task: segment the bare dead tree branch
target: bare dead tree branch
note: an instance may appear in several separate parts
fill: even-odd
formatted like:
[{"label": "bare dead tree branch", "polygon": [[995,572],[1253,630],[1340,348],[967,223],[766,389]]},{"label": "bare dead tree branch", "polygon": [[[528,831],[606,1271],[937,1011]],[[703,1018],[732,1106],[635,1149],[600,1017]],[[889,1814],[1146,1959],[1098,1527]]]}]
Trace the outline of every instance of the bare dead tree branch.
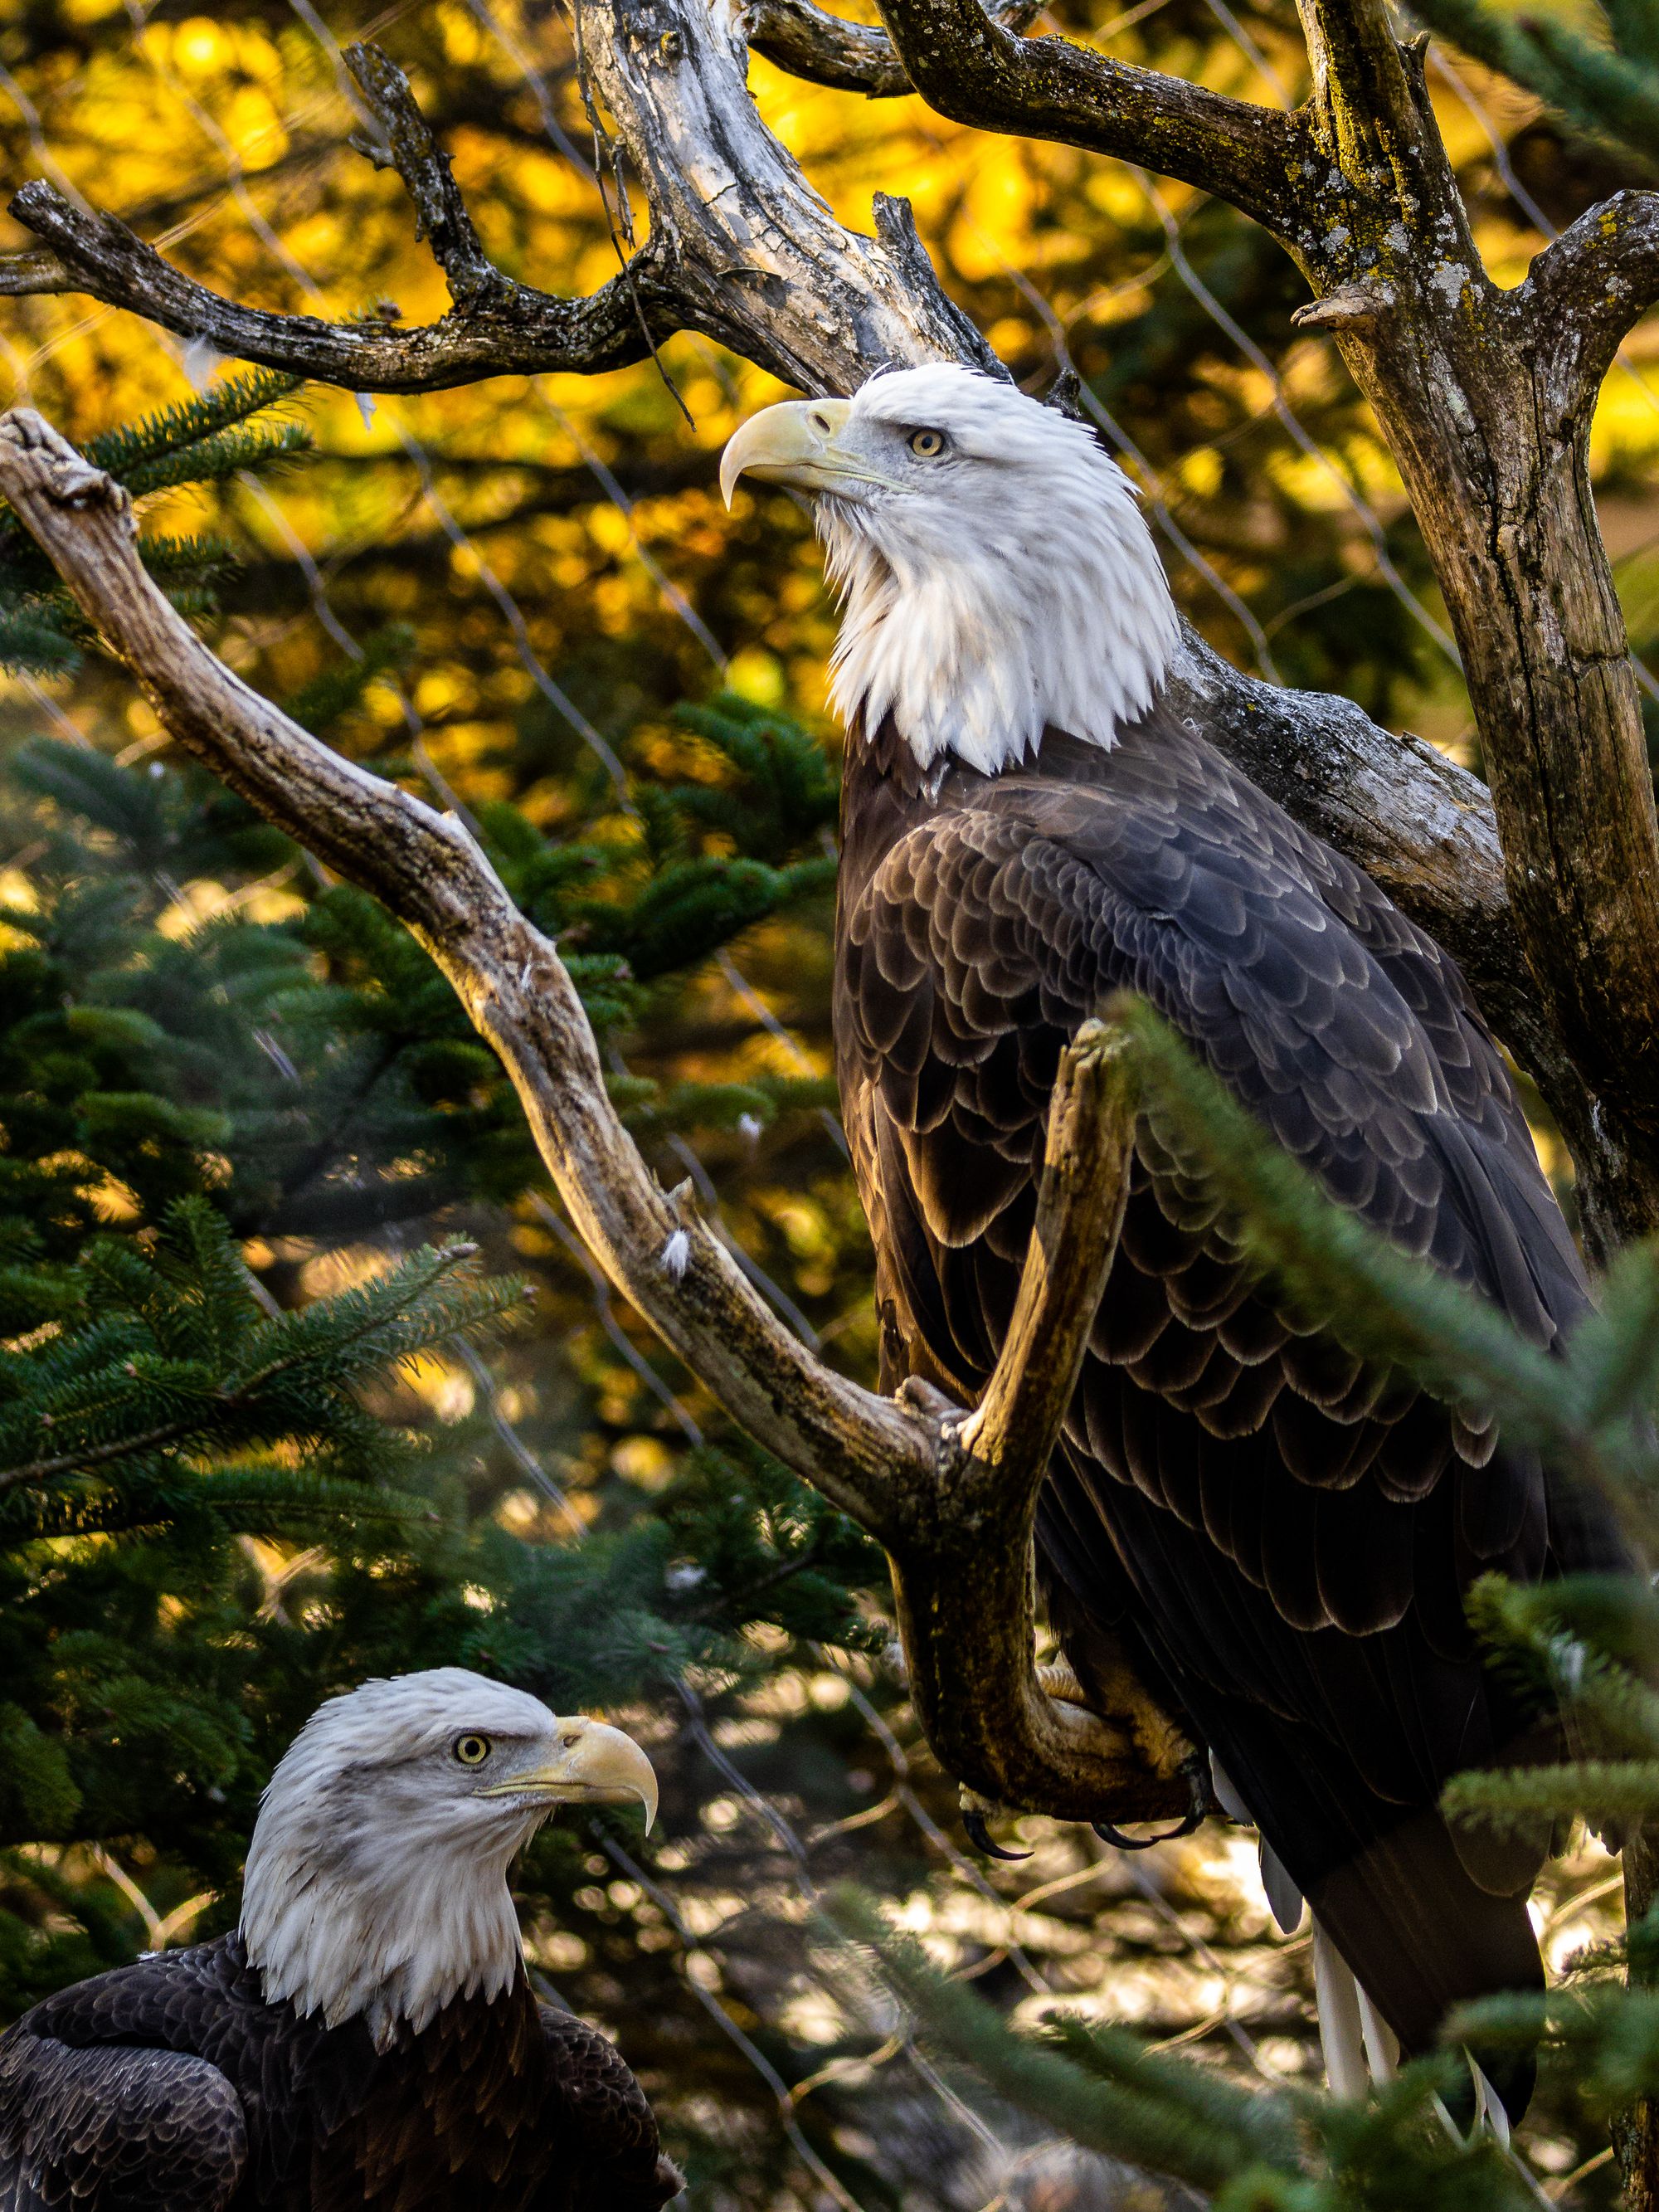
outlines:
[{"label": "bare dead tree branch", "polygon": [[[1074,1692],[1055,1696],[1030,1672],[1015,1672],[996,1651],[987,1624],[1012,1622],[1017,1649],[1030,1650],[1035,1627],[1031,1545],[1037,1502],[1112,1263],[1127,1195],[1135,1118],[1135,1084],[1127,1036],[1099,1021],[1084,1024],[1061,1063],[1051,1103],[1036,1213],[1007,1340],[978,1407],[963,1419],[945,1419],[938,1516],[921,1544],[894,1554],[894,1588],[913,1706],[941,1763],[980,1796],[1018,1808],[1048,1791],[1048,1776],[1067,1770],[1097,1722]],[[1187,1812],[1189,1788],[1179,1768],[1187,1747],[1172,1731],[1156,1771],[1165,1811]],[[935,1393],[910,1384],[903,1393],[914,1405],[934,1402]],[[995,1774],[999,1784],[990,1791],[976,1778]]]},{"label": "bare dead tree branch", "polygon": [[1582,220],[1562,253],[1546,252],[1533,282],[1505,293],[1484,269],[1424,80],[1422,41],[1399,44],[1384,0],[1299,0],[1315,82],[1308,124],[1318,149],[1301,224],[1289,240],[1328,310],[1352,302],[1334,325],[1337,343],[1394,451],[1452,619],[1488,769],[1509,902],[1545,1024],[1571,1062],[1571,1079],[1546,1083],[1575,1149],[1593,1242],[1612,1245],[1659,1225],[1659,823],[1628,642],[1596,517],[1586,460],[1589,419],[1601,375],[1651,279],[1653,222],[1641,194]]},{"label": "bare dead tree branch", "polygon": [[428,241],[450,289],[453,308],[438,324],[407,329],[379,321],[331,324],[318,317],[270,313],[226,300],[179,272],[113,215],[82,212],[43,179],[26,184],[12,200],[10,212],[53,250],[0,258],[0,295],[83,289],[110,304],[130,307],[188,339],[205,339],[221,352],[357,390],[404,392],[437,389],[495,374],[563,369],[595,371],[636,361],[680,325],[674,294],[659,281],[667,256],[653,241],[591,300],[567,300],[517,283],[489,262],[444,155],[419,111],[404,75],[379,48],[357,43],[343,56],[382,138],[350,142],[378,167],[394,167],[416,210],[416,234]]},{"label": "bare dead tree branch", "polygon": [[1301,118],[1217,94],[1178,78],[1123,64],[1060,37],[1022,38],[991,19],[977,0],[879,0],[884,21],[909,80],[931,105],[954,119],[1002,131],[1052,139],[1135,161],[1224,198],[1282,236],[1294,222],[1299,198],[1294,174],[1304,151]]},{"label": "bare dead tree branch", "polygon": [[978,1406],[960,1428],[957,1442],[968,1458],[1000,1488],[1022,1491],[1034,1510],[1109,1274],[1127,1200],[1136,1099],[1127,1039],[1099,1021],[1080,1028],[1053,1094],[1037,1210],[1004,1352]]},{"label": "bare dead tree branch", "polygon": [[378,167],[391,164],[402,180],[417,212],[416,237],[426,240],[443,272],[453,302],[460,307],[484,295],[512,289],[511,282],[489,262],[461,193],[455,184],[448,155],[440,148],[419,109],[404,76],[376,46],[356,42],[344,49],[343,58],[386,140],[385,149],[370,140],[354,138],[351,143]]},{"label": "bare dead tree branch", "polygon": [[[890,38],[880,28],[850,22],[815,5],[813,0],[748,0],[743,12],[744,27],[750,47],[793,75],[831,88],[878,98],[900,96],[915,89]],[[1022,33],[1040,11],[1039,0],[992,0],[987,13],[1006,29]]]},{"label": "bare dead tree branch", "polygon": [[1124,1202],[1133,1114],[1121,1042],[1095,1026],[1082,1036],[1061,1066],[1018,1321],[977,1416],[927,1414],[846,1381],[810,1352],[761,1300],[719,1239],[661,1190],[609,1102],[597,1047],[570,977],[552,945],[518,911],[483,853],[460,823],[336,755],[245,684],[199,641],[142,568],[129,496],[30,410],[0,416],[0,489],[174,738],[262,814],[385,904],[426,946],[509,1072],[543,1158],[577,1229],[612,1280],[745,1431],[878,1537],[891,1554],[924,1725],[954,1773],[981,1796],[1066,1817],[1136,1820],[1185,1810],[1188,1788],[1176,1771],[1161,1772],[1109,1719],[1048,1697],[1035,1675],[1030,1543],[1036,1496],[1080,1364]]},{"label": "bare dead tree branch", "polygon": [[87,289],[80,275],[58,255],[46,249],[0,256],[0,295],[21,296],[70,293]]},{"label": "bare dead tree branch", "polygon": [[1418,98],[1413,78],[1421,86],[1420,45],[1414,54],[1398,41],[1388,10],[1374,0],[1297,0],[1313,78],[1309,112],[1311,126],[1336,160],[1346,180],[1387,191],[1391,163],[1419,174],[1433,167],[1439,139],[1431,110]]},{"label": "bare dead tree branch", "polygon": [[340,322],[252,308],[225,298],[178,270],[112,214],[83,214],[43,179],[23,185],[10,202],[10,212],[52,250],[0,258],[0,296],[76,290],[137,313],[188,340],[204,339],[222,354],[359,392],[408,392],[442,389],[495,375],[558,370],[591,372],[625,366],[649,350],[640,319],[665,336],[674,327],[657,275],[661,255],[647,243],[626,278],[617,276],[589,299],[565,300],[502,278],[499,288],[483,289],[434,324],[404,328],[392,323]]},{"label": "bare dead tree branch", "polygon": [[626,0],[582,0],[585,46],[595,88],[648,198],[653,236],[673,240],[675,278],[695,326],[811,393],[853,391],[875,368],[933,359],[961,359],[995,374],[1005,373],[969,320],[943,295],[915,234],[908,203],[877,195],[874,240],[844,228],[762,120],[746,89],[747,47],[723,30],[714,10],[668,5],[643,9]]}]

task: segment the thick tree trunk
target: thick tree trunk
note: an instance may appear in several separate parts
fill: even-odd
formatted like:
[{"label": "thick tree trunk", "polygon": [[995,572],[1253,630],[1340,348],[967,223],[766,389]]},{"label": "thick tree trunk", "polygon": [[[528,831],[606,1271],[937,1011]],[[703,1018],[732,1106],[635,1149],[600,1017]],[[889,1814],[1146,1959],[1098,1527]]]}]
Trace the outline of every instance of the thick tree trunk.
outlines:
[{"label": "thick tree trunk", "polygon": [[1577,1081],[1550,1085],[1550,1103],[1584,1167],[1582,1196],[1591,1243],[1602,1254],[1659,1225],[1659,838],[1639,706],[1622,617],[1593,508],[1586,465],[1587,418],[1572,414],[1549,350],[1532,345],[1516,311],[1465,282],[1449,324],[1407,311],[1344,337],[1343,351],[1389,437],[1447,603],[1487,758],[1511,905],[1543,1003],[1575,1066]]},{"label": "thick tree trunk", "polygon": [[[1510,906],[1546,1016],[1573,1064],[1569,1081],[1544,1079],[1547,1095],[1578,1162],[1587,1230],[1598,1254],[1659,1227],[1659,824],[1625,627],[1595,515],[1586,462],[1590,415],[1619,330],[1600,328],[1600,312],[1620,278],[1587,262],[1571,233],[1516,291],[1500,291],[1483,270],[1423,80],[1420,51],[1398,46],[1381,6],[1303,0],[1316,88],[1307,118],[1331,164],[1285,238],[1320,297],[1304,323],[1332,330],[1395,456],[1457,639],[1492,793]],[[1640,227],[1619,202],[1599,213],[1608,250]]]},{"label": "thick tree trunk", "polygon": [[[1483,270],[1423,80],[1420,48],[1400,47],[1379,0],[1300,0],[1316,79],[1309,120],[1330,159],[1321,213],[1286,238],[1321,298],[1303,320],[1331,328],[1393,451],[1445,599],[1460,650],[1492,793],[1510,907],[1546,1018],[1571,1060],[1572,1079],[1545,1088],[1577,1159],[1586,1232],[1599,1256],[1659,1227],[1659,824],[1627,638],[1595,509],[1586,464],[1590,414],[1626,321],[1623,277],[1586,248],[1583,223],[1544,256],[1518,291],[1500,292]],[[1659,2212],[1659,2106],[1646,2100],[1621,2115],[1613,2134],[1630,2212]],[[1627,1920],[1638,1919],[1659,1892],[1659,1835],[1639,1832],[1624,1852]],[[1592,219],[1607,252],[1641,232],[1650,211],[1615,202]]]}]

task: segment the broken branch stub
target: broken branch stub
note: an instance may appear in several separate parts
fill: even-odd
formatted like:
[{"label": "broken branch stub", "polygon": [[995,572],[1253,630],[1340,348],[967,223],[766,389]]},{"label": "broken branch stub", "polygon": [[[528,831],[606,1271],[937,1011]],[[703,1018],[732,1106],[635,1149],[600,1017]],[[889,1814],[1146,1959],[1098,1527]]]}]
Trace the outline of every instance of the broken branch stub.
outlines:
[{"label": "broken branch stub", "polygon": [[385,904],[424,945],[509,1073],[539,1151],[576,1228],[615,1284],[742,1428],[881,1541],[892,1559],[919,1717],[946,1768],[982,1796],[1066,1818],[1133,1821],[1183,1808],[1185,1789],[1156,1771],[1108,1720],[1045,1693],[1034,1669],[1030,1528],[1036,1492],[1069,1399],[1121,1213],[1132,1110],[1121,1043],[1091,1024],[1063,1060],[1018,1320],[979,1417],[925,1415],[849,1382],[810,1352],[760,1298],[720,1241],[662,1190],[611,1104],[592,1031],[557,951],[515,907],[488,860],[460,823],[333,752],[235,677],[198,638],[142,568],[130,497],[31,410],[0,416],[0,489],[174,738],[264,817]]}]

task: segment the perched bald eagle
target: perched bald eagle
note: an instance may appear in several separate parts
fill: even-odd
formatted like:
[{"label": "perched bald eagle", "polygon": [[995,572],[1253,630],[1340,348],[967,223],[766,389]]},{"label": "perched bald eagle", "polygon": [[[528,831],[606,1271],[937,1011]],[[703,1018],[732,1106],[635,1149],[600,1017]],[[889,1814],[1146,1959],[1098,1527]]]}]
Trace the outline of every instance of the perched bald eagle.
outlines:
[{"label": "perched bald eagle", "polygon": [[611,2043],[574,2017],[538,2004],[530,1990],[506,1875],[510,1861],[558,1803],[639,1798],[652,1818],[657,1790],[649,1760],[626,1735],[584,1717],[558,1719],[534,1698],[457,1668],[370,1682],[321,1706],[282,1759],[266,1791],[249,1852],[240,1929],[221,1940],[148,1958],[47,1998],[0,2039],[0,2212],[653,2212],[680,2188],[641,2091]]},{"label": "perched bald eagle", "polygon": [[[843,611],[832,693],[846,726],[835,1028],[843,1115],[876,1249],[885,1367],[975,1401],[1004,1342],[1031,1223],[1049,1091],[1066,1042],[1115,990],[1141,994],[1334,1199],[1492,1302],[1537,1345],[1553,1345],[1587,1310],[1586,1281],[1502,1061],[1453,962],[1363,873],[1298,827],[1164,702],[1180,629],[1164,572],[1127,481],[1083,427],[998,381],[945,365],[877,375],[851,399],[775,405],[740,428],[722,462],[726,497],[744,473],[810,493]],[[1472,1579],[1492,1568],[1521,1580],[1626,1564],[1606,1516],[1537,1462],[1300,1328],[1243,1268],[1206,1197],[1176,1176],[1143,1129],[1120,1244],[1038,1517],[1039,1566],[1049,1613],[1081,1682],[1102,1700],[1122,1659],[1212,1759],[1220,1801],[1259,1827],[1274,1905],[1310,1900],[1333,2086],[1351,2092],[1398,2046],[1421,2053],[1457,2001],[1542,1981],[1526,1905],[1540,1850],[1487,1832],[1449,1832],[1435,1808],[1447,1777],[1520,1750],[1537,1721],[1483,1665],[1462,1603]],[[1512,2112],[1529,2093],[1530,2063],[1494,2057],[1487,2067]]]}]

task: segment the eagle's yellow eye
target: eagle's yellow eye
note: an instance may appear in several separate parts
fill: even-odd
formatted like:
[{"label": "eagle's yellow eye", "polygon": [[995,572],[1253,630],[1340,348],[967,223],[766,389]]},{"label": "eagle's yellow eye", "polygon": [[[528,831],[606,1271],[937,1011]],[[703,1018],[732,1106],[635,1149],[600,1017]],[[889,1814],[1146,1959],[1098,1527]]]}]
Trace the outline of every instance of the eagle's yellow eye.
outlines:
[{"label": "eagle's yellow eye", "polygon": [[459,1763],[468,1766],[478,1766],[487,1759],[492,1747],[490,1739],[480,1734],[469,1733],[459,1735],[452,1746],[453,1755]]},{"label": "eagle's yellow eye", "polygon": [[908,441],[910,449],[917,457],[927,459],[937,457],[944,449],[945,441],[943,434],[935,429],[920,429],[912,434]]}]

